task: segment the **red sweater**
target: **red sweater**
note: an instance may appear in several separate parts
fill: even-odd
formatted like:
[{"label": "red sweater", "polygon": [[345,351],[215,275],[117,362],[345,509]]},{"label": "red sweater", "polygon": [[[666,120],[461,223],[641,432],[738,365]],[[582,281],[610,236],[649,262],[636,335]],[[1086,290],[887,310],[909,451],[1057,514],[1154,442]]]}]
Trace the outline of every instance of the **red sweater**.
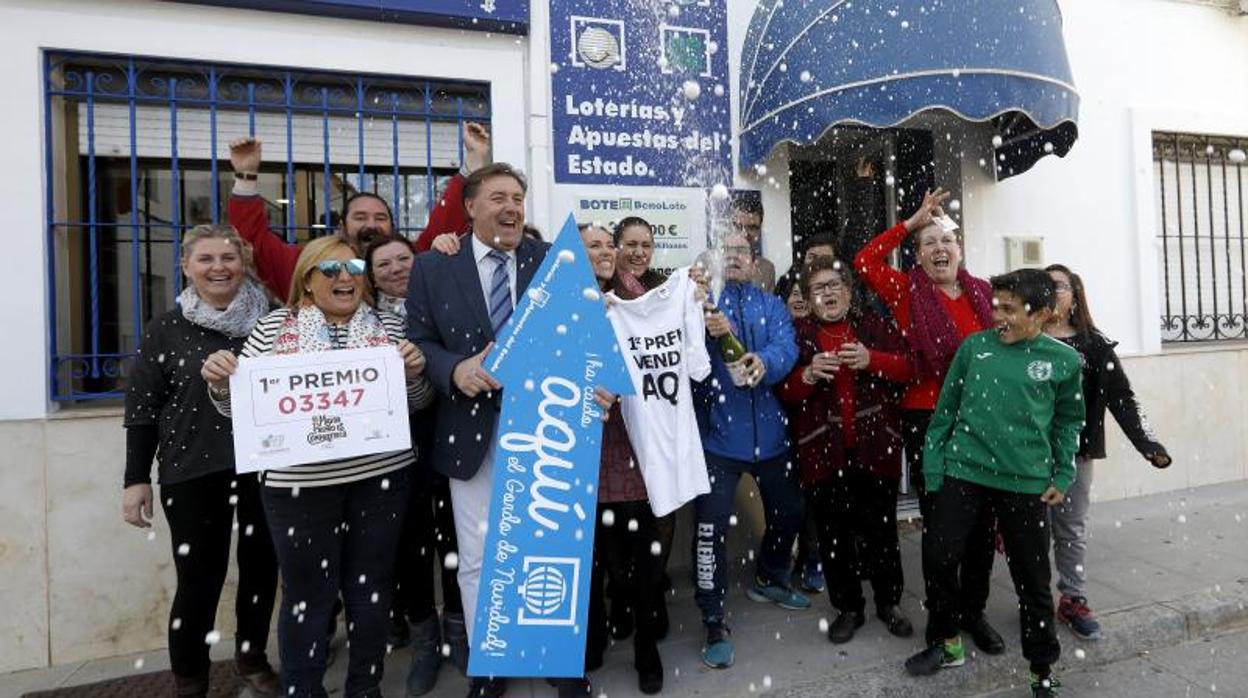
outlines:
[{"label": "red sweater", "polygon": [[[883,477],[899,477],[901,447],[895,385],[913,380],[914,372],[903,342],[891,323],[873,315],[867,315],[852,324],[848,320],[824,325],[806,319],[797,323],[798,342],[801,355],[795,368],[778,389],[779,396],[789,407],[803,483],[811,484],[825,478],[846,465],[845,450],[858,448],[858,463]],[[817,352],[840,350],[841,344],[860,341],[868,347],[869,365],[863,370],[839,369],[832,382],[805,383],[800,376]],[[828,429],[840,422],[839,435]]]},{"label": "red sweater", "polygon": [[[282,302],[288,299],[292,277],[301,249],[299,245],[285,242],[270,230],[264,199],[259,196],[231,195],[228,200],[227,213],[228,221],[252,247],[257,274],[264,285]],[[464,178],[457,173],[449,183],[441,198],[431,211],[426,227],[415,243],[417,252],[428,251],[433,239],[445,232],[464,233],[470,229],[470,223],[462,202]]]},{"label": "red sweater", "polygon": [[415,248],[418,253],[430,250],[432,242],[437,236],[446,233],[464,234],[470,230],[471,224],[463,204],[463,193],[465,178],[457,173],[451,179],[442,195],[432,209],[426,226],[415,242]]},{"label": "red sweater", "polygon": [[280,302],[288,301],[292,277],[300,252],[300,245],[286,242],[271,232],[263,198],[258,196],[230,195],[227,207],[227,220],[238,232],[241,238],[251,245],[256,272],[261,281]]},{"label": "red sweater", "polygon": [[[856,256],[854,265],[862,280],[889,306],[898,327],[907,328],[910,324],[910,281],[907,274],[890,266],[887,257],[910,235],[903,222],[872,239]],[[968,294],[964,293],[954,300],[941,293],[936,293],[949,314],[961,339],[984,329],[976,315]],[[941,390],[941,381],[933,378],[918,379],[907,386],[901,404],[902,409],[934,410]]]}]

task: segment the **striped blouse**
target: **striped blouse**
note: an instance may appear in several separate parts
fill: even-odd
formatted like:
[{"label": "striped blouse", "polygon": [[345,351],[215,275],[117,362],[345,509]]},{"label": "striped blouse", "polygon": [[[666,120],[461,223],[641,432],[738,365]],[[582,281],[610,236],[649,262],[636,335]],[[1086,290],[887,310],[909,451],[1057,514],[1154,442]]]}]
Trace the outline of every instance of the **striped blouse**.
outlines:
[{"label": "striped blouse", "polygon": [[[311,487],[339,485],[372,477],[395,471],[413,464],[415,456],[414,448],[265,471],[261,475],[264,485],[276,487]],[[272,354],[274,341],[291,310],[282,307],[261,318],[243,346],[240,357],[258,357]],[[430,404],[434,397],[434,388],[424,375],[407,382],[407,394],[410,411],[415,411]],[[396,344],[404,339],[404,322],[402,318],[384,311],[378,311],[378,316],[390,339]],[[226,417],[231,417],[231,406],[228,398],[219,401],[210,390],[209,395],[218,411]]]}]

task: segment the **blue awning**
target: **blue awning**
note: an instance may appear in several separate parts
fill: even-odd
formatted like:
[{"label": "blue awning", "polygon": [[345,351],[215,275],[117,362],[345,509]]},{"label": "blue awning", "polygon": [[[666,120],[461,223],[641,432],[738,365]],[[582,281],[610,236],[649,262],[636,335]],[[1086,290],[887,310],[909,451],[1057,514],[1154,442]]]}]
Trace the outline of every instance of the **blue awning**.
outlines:
[{"label": "blue awning", "polygon": [[890,128],[925,110],[944,110],[974,122],[992,121],[1000,141],[996,148],[998,176],[1002,178],[1025,171],[1046,154],[1065,155],[1076,140],[1078,103],[1062,35],[1062,19],[1056,0],[934,0],[922,3],[869,0],[760,0],[747,32],[742,53],[740,92],[740,163],[743,168],[762,163],[778,143],[812,144],[831,128],[845,123]]}]

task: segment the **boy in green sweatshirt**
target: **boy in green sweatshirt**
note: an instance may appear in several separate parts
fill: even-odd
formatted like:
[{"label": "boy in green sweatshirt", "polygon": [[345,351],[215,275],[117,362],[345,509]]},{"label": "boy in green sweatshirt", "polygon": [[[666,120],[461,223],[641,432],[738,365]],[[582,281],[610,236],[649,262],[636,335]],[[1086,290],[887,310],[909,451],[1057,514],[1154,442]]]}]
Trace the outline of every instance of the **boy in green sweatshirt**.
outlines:
[{"label": "boy in green sweatshirt", "polygon": [[972,335],[962,343],[948,371],[926,438],[923,466],[928,490],[936,495],[922,541],[928,613],[928,638],[945,638],[905,662],[912,675],[925,675],[965,663],[965,652],[958,633],[959,566],[969,535],[985,506],[991,509],[998,523],[1020,607],[1023,655],[1030,663],[1032,696],[1055,696],[1057,684],[1050,671],[1060,654],[1050,587],[1048,507],[1060,504],[1075,475],[1074,461],[1086,412],[1081,389],[1081,361],[1077,352],[1041,331],[1054,309],[1056,293],[1053,281],[1041,270],[1023,269],[992,278],[995,328]]}]

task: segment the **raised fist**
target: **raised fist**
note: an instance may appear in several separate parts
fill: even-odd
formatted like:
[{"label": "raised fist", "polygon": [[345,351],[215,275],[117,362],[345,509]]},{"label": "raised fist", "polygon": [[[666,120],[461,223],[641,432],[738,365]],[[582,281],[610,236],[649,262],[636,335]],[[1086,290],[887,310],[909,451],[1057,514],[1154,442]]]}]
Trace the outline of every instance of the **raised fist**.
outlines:
[{"label": "raised fist", "polygon": [[230,153],[230,162],[233,169],[236,173],[258,173],[262,160],[262,143],[260,139],[252,137],[246,137],[233,140],[229,143]]}]

